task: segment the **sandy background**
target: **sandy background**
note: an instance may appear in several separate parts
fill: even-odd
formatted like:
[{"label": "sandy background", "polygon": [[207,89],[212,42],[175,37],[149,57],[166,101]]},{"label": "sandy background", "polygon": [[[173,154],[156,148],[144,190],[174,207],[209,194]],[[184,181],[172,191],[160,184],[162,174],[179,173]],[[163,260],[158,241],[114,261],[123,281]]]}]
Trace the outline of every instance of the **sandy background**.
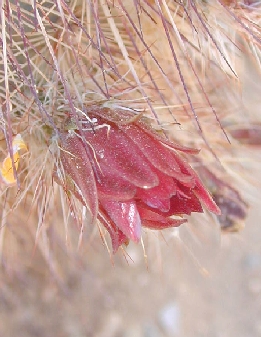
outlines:
[{"label": "sandy background", "polygon": [[59,268],[52,271],[38,248],[32,256],[27,242],[28,253],[24,248],[24,267],[19,269],[8,263],[2,271],[1,276],[0,305],[0,336],[12,337],[19,336],[27,337],[32,336],[80,337],[91,336],[105,337],[116,336],[136,337],[181,336],[192,337],[261,336],[261,283],[260,210],[257,206],[251,210],[245,229],[238,234],[224,234],[219,238],[218,229],[214,222],[205,226],[204,230],[197,228],[192,235],[191,228],[183,226],[178,239],[176,231],[162,234],[149,233],[144,235],[144,244],[146,248],[147,260],[144,256],[141,246],[130,245],[127,250],[129,257],[119,252],[112,261],[108,253],[97,236],[77,257],[65,256],[64,252],[58,253],[55,259]]}]

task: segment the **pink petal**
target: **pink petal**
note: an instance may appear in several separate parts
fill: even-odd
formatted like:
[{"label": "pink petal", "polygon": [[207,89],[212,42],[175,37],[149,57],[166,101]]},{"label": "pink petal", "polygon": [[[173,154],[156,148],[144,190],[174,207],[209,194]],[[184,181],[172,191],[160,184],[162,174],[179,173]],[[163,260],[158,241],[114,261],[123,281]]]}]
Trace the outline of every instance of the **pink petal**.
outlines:
[{"label": "pink petal", "polygon": [[84,204],[90,211],[92,215],[92,219],[93,223],[96,220],[98,212],[98,207],[97,190],[94,175],[90,161],[83,144],[80,139],[76,136],[71,137],[67,135],[61,137],[61,161],[62,161],[65,173],[73,180],[76,186],[75,195],[82,198],[81,200]]},{"label": "pink petal", "polygon": [[119,175],[124,179],[132,183],[133,185],[144,188],[150,188],[158,185],[158,177],[151,169],[150,164],[136,145],[121,131],[111,126],[109,129],[105,127],[92,131],[84,131],[84,137],[91,145],[95,152],[94,159],[97,164],[97,170],[102,175],[106,175],[106,170],[109,170],[117,175]]},{"label": "pink petal", "polygon": [[139,214],[136,205],[135,201],[127,201],[125,202],[111,201],[103,199],[100,201],[107,214],[109,215],[111,219],[120,230],[130,239],[136,242],[140,241],[141,233],[141,222]]},{"label": "pink petal", "polygon": [[128,126],[119,126],[130,138],[135,143],[139,146],[139,148],[150,162],[155,167],[160,171],[181,181],[190,185],[190,186],[194,186],[193,175],[187,174],[182,173],[180,169],[179,165],[175,158],[178,156],[174,151],[169,149],[160,143],[157,138],[154,138],[145,132],[137,126],[132,124]]}]

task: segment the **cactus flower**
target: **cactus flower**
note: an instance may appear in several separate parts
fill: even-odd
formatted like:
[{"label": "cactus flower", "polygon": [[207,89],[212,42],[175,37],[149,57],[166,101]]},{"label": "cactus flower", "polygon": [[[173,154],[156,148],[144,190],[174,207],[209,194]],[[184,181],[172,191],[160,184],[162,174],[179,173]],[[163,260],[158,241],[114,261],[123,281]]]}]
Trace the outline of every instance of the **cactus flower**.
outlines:
[{"label": "cactus flower", "polygon": [[86,109],[86,117],[80,117],[76,120],[70,119],[70,126],[61,131],[61,161],[66,178],[65,188],[74,194],[82,203],[88,207],[94,221],[98,218],[108,231],[110,235],[114,252],[123,244],[131,240],[136,242],[140,240],[142,226],[156,230],[179,226],[187,221],[183,215],[189,215],[193,212],[203,212],[202,204],[213,213],[220,214],[220,211],[201,182],[198,176],[182,156],[182,153],[197,153],[198,151],[171,142],[149,127],[140,116],[135,116],[127,111],[118,109],[114,110],[95,106]]}]

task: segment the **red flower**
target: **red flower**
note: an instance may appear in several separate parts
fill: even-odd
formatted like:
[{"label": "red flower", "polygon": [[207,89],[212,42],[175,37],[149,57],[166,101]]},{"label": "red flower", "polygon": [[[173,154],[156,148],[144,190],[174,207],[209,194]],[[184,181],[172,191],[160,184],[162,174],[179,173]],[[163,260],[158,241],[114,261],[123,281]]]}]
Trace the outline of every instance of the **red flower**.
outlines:
[{"label": "red flower", "polygon": [[[191,153],[199,152],[173,143],[160,136],[143,122],[141,118],[123,110],[112,110],[95,106],[87,109],[87,117],[75,121],[75,129],[61,132],[61,160],[66,176],[70,178],[71,184],[66,186],[82,203],[88,207],[95,221],[97,217],[108,231],[111,237],[113,249],[115,252],[121,244],[127,243],[129,239],[136,242],[140,240],[142,226],[154,229],[161,229],[179,226],[187,220],[182,218],[184,214],[189,215],[193,212],[203,212],[202,203],[213,213],[220,214],[220,211],[202,184],[198,176],[178,152]],[[178,219],[171,217],[178,215]]]}]

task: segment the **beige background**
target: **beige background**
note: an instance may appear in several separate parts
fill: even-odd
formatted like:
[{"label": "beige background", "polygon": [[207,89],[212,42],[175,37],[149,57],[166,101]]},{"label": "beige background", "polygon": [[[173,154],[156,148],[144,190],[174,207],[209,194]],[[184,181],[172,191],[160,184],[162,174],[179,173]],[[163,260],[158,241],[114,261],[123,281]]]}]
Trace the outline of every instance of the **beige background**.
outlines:
[{"label": "beige background", "polygon": [[9,265],[3,268],[1,275],[0,306],[0,335],[7,337],[21,336],[25,337],[34,336],[78,337],[89,336],[107,337],[114,336],[156,337],[161,336],[200,337],[231,336],[244,337],[251,336],[256,337],[261,335],[261,281],[260,210],[257,205],[251,212],[245,228],[242,232],[235,234],[224,234],[219,241],[218,231],[215,223],[203,225],[203,230],[198,226],[192,235],[191,228],[183,227],[180,236],[183,241],[179,240],[175,231],[164,232],[164,235],[153,233],[143,235],[148,259],[144,258],[141,246],[131,245],[127,250],[132,259],[123,257],[121,251],[115,256],[113,264],[108,253],[97,236],[90,245],[86,245],[81,257],[65,259],[65,252],[57,255],[56,260],[59,266],[58,271],[52,273],[38,250],[28,259],[26,268],[17,271]]}]

